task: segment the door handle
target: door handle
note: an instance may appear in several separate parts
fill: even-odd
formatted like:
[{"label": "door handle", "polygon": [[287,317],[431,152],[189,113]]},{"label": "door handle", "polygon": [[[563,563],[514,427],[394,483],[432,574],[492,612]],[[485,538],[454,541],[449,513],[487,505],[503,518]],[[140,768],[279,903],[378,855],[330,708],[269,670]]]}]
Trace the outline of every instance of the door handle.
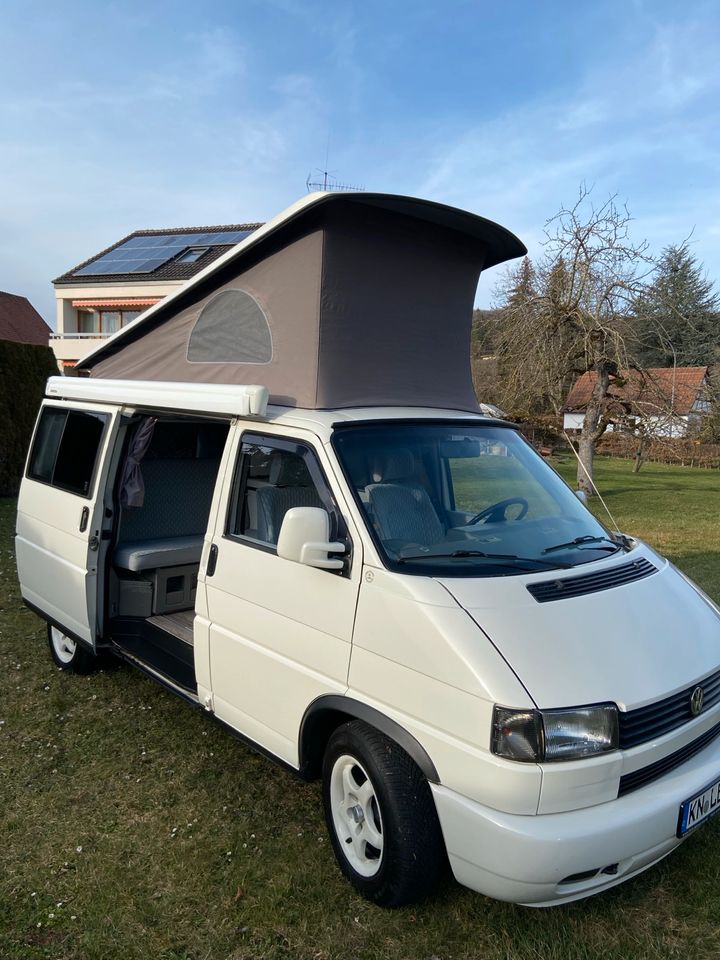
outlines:
[{"label": "door handle", "polygon": [[218,548],[216,544],[212,544],[210,548],[206,571],[206,577],[210,577],[214,575],[216,568],[218,553]]},{"label": "door handle", "polygon": [[89,509],[86,505],[82,510],[81,515],[79,529],[80,532],[84,532],[87,528],[89,517]]}]

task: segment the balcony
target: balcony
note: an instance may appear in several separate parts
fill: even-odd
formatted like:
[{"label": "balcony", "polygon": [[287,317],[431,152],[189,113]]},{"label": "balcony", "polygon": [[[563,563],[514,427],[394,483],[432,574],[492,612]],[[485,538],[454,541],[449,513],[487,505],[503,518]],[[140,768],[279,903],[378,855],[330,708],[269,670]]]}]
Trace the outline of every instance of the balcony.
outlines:
[{"label": "balcony", "polygon": [[59,363],[76,362],[84,357],[108,338],[112,334],[95,332],[90,333],[69,332],[50,335],[50,345]]}]

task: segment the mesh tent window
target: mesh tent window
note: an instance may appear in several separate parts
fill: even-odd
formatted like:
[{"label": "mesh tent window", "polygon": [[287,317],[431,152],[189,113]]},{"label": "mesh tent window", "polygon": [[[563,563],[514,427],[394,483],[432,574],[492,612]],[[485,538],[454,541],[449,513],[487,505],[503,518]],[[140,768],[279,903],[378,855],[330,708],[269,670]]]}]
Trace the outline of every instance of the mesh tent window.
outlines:
[{"label": "mesh tent window", "polygon": [[196,363],[269,363],[272,358],[272,339],[267,317],[257,300],[249,293],[240,289],[227,289],[215,296],[203,307],[192,329],[188,343],[187,360]]}]

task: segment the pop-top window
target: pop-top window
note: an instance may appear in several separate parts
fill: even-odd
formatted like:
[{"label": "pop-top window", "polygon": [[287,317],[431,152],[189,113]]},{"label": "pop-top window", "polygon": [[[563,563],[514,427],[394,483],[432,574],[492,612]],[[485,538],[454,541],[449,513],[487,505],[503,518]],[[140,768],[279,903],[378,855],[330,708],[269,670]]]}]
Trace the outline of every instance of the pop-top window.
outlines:
[{"label": "pop-top window", "polygon": [[35,437],[28,470],[28,477],[85,497],[90,497],[94,473],[104,429],[108,418],[106,414],[98,414],[48,407],[42,413]]},{"label": "pop-top window", "polygon": [[240,289],[226,289],[213,296],[200,312],[189,339],[187,357],[189,362],[222,363],[243,363],[262,364],[270,362],[273,351],[271,334],[267,317],[257,300],[249,293]]}]

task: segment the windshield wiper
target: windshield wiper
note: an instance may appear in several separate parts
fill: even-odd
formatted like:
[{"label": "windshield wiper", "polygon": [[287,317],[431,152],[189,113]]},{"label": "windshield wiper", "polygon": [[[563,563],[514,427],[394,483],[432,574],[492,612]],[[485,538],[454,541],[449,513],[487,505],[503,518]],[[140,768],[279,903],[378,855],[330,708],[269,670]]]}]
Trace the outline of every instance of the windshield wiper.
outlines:
[{"label": "windshield wiper", "polygon": [[516,562],[524,564],[530,563],[544,567],[554,569],[562,568],[567,570],[573,565],[551,561],[546,561],[539,558],[525,557],[516,555],[489,553],[476,550],[462,549],[451,553],[439,554],[422,554],[399,558],[397,562],[401,563],[409,561],[430,559],[477,558]]},{"label": "windshield wiper", "polygon": [[615,551],[623,546],[621,543],[605,536],[600,536],[584,535],[567,542],[562,543],[551,546],[541,551],[544,554],[563,549],[567,549],[593,543],[599,543],[606,541],[607,545],[595,548]]}]

